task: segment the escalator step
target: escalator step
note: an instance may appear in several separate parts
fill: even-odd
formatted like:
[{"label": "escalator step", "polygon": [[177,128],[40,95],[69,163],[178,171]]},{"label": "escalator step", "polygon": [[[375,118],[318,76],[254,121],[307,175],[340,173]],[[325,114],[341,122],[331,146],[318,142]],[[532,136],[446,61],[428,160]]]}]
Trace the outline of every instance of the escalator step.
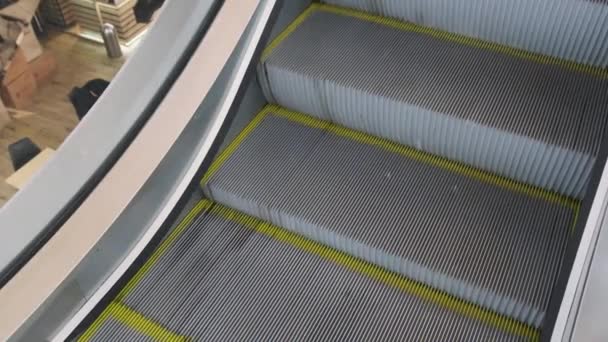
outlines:
[{"label": "escalator step", "polygon": [[491,1],[469,0],[324,0],[325,3],[353,8],[422,25],[502,44],[550,56],[604,68],[608,67],[608,7],[604,1],[534,0],[495,0]]},{"label": "escalator step", "polygon": [[149,341],[158,341],[185,342],[189,339],[177,334],[167,329],[161,325],[150,320],[141,314],[119,303],[111,302],[90,327],[79,337],[78,342],[125,341],[138,341],[142,342]]},{"label": "escalator step", "polygon": [[203,180],[206,195],[217,202],[285,228],[318,242],[403,275],[465,300],[536,327],[541,325],[551,292],[578,207],[578,203],[555,194],[501,178],[393,143],[274,106],[267,106],[216,160]]},{"label": "escalator step", "polygon": [[380,17],[355,14],[336,7],[316,4],[309,9],[274,42],[265,53],[259,75],[269,101],[291,109],[377,136],[385,138],[522,182],[578,198],[582,197],[601,142],[606,133],[608,105],[608,79],[583,72],[460,43],[424,28]]},{"label": "escalator step", "polygon": [[[284,230],[222,206],[202,201],[196,215],[170,235],[133,279],[117,299],[126,307],[178,334],[175,338],[199,341],[290,340],[437,340],[448,336],[455,340],[497,340],[512,341],[538,339],[538,331],[522,324],[449,297],[354,258],[332,250]],[[110,336],[109,329],[98,329],[96,341],[124,340],[132,331],[121,332],[114,327]],[[105,310],[96,323],[104,327],[110,317]]]},{"label": "escalator step", "polygon": [[109,318],[104,321],[97,332],[89,339],[85,339],[88,341],[95,342],[110,341],[119,339],[123,341],[132,341],[151,342],[155,341],[154,339],[145,335],[113,318]]}]

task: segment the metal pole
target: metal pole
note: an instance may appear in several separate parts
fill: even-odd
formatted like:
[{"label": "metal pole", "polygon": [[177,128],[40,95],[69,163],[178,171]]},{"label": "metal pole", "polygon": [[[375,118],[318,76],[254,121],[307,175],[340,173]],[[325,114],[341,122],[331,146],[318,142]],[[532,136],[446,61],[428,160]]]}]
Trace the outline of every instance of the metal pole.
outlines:
[{"label": "metal pole", "polygon": [[97,1],[95,1],[95,8],[100,26],[102,39],[103,39],[107,54],[108,58],[119,58],[123,56],[118,36],[116,29],[112,24],[108,23],[104,23],[100,7],[100,3]]},{"label": "metal pole", "polygon": [[109,58],[118,58],[122,56],[122,52],[121,47],[119,41],[118,35],[114,26],[110,23],[106,23],[102,25],[101,34],[105,45],[107,54]]}]

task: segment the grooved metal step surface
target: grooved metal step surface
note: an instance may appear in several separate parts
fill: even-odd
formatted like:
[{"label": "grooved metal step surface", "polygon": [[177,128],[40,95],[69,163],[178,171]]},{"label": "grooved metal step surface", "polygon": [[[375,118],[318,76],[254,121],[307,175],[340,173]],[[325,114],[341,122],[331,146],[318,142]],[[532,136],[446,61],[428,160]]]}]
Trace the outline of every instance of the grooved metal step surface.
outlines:
[{"label": "grooved metal step surface", "polygon": [[602,139],[605,135],[608,109],[608,80],[561,64],[547,63],[511,54],[507,48],[488,49],[464,43],[458,38],[414,25],[324,5],[313,5],[269,46],[259,69],[259,77],[270,102],[438,155],[522,182],[578,198],[582,197]]},{"label": "grooved metal step surface", "polygon": [[[184,341],[257,341],[262,340],[285,341],[325,340],[439,340],[448,337],[453,340],[513,341],[539,338],[537,331],[436,292],[289,232],[219,205],[204,201],[202,209],[184,226],[171,233],[115,300],[147,320],[170,331]],[[94,335],[94,341],[124,340],[135,333],[112,321],[106,309],[93,325],[98,327]]]},{"label": "grooved metal step surface", "polygon": [[100,328],[89,341],[93,342],[114,341],[121,341],[154,342],[154,339],[128,326],[113,318],[109,318],[103,322]]},{"label": "grooved metal step surface", "polygon": [[384,16],[397,18],[402,20],[503,44],[547,55],[605,68],[608,64],[608,7],[605,1],[583,0],[494,0],[490,1],[484,0],[323,0],[327,3],[354,8]]},{"label": "grooved metal step surface", "polygon": [[216,160],[203,180],[206,195],[217,202],[285,228],[314,240],[465,300],[536,327],[541,325],[578,207],[577,203],[561,196],[498,177],[374,137],[274,106],[267,106]]},{"label": "grooved metal step surface", "polygon": [[160,324],[149,319],[140,313],[135,311],[119,302],[112,301],[103,311],[100,315],[76,340],[80,342],[97,341],[138,341],[142,342],[153,341],[160,341],[183,342],[190,341],[187,337],[178,334],[169,330]]}]

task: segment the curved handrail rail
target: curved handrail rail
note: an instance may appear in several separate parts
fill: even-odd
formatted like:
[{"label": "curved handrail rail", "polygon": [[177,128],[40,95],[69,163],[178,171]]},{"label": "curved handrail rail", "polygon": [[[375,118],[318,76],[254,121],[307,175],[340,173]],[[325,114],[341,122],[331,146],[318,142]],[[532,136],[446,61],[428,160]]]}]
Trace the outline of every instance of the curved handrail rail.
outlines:
[{"label": "curved handrail rail", "polygon": [[195,44],[206,29],[222,1],[216,0],[182,0],[167,2],[155,24],[151,27],[135,52],[118,73],[104,94],[57,151],[53,158],[31,181],[26,187],[17,192],[13,198],[0,209],[0,224],[3,237],[0,241],[0,287],[6,283],[55,232],[109,170],[147,120],[182,69]]},{"label": "curved handrail rail", "polygon": [[[38,310],[50,302],[56,292],[88,256],[95,253],[95,248],[125,209],[129,207],[197,111],[201,100],[206,98],[238,43],[258,6],[260,0],[235,0],[224,2],[190,60],[154,113],[112,168],[61,228],[0,291],[0,341],[12,337],[35,318]],[[206,140],[214,140],[223,120],[214,116],[211,120],[211,125],[206,132]]]}]

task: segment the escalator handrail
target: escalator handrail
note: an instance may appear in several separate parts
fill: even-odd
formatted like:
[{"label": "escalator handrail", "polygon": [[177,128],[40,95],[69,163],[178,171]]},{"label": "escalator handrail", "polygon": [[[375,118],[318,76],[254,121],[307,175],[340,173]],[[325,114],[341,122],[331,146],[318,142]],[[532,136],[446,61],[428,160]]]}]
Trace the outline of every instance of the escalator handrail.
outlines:
[{"label": "escalator handrail", "polygon": [[57,151],[53,158],[31,181],[0,209],[0,224],[2,237],[0,241],[0,288],[6,284],[19,270],[59,228],[70,216],[111,168],[147,120],[183,68],[196,43],[204,33],[222,1],[218,0],[181,0],[168,2],[156,23],[152,25],[136,50],[116,76],[110,86]]},{"label": "escalator handrail", "polygon": [[[201,105],[176,142],[161,163],[142,188],[141,193],[150,195],[136,198],[138,206],[126,208],[109,230],[116,231],[127,229],[141,230],[143,233],[122,256],[117,257],[120,261],[103,281],[99,283],[87,300],[54,337],[52,341],[62,341],[76,336],[87,323],[112,295],[112,291],[116,291],[129,274],[138,268],[139,262],[146,259],[146,250],[152,250],[165,229],[171,227],[177,218],[176,214],[182,211],[183,207],[197,187],[208,162],[210,162],[232,121],[232,117],[243,99],[257,61],[272,27],[280,0],[260,0],[258,7],[239,44],[218,79],[212,91],[201,101]],[[167,185],[159,186],[159,182],[170,184],[167,190]],[[135,223],[132,218],[138,218]]]},{"label": "escalator handrail", "polygon": [[[96,245],[102,238],[122,211],[127,208],[167,153],[196,111],[201,101],[208,93],[240,39],[260,0],[240,0],[224,2],[190,60],[148,121],[112,168],[60,229],[0,292],[0,340],[15,336],[36,314],[38,309],[51,299],[54,293],[70,276],[84,258],[93,253]],[[214,132],[208,132],[208,139],[214,139]]]}]

